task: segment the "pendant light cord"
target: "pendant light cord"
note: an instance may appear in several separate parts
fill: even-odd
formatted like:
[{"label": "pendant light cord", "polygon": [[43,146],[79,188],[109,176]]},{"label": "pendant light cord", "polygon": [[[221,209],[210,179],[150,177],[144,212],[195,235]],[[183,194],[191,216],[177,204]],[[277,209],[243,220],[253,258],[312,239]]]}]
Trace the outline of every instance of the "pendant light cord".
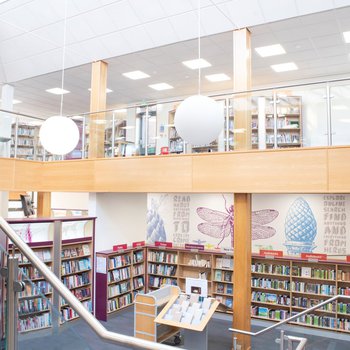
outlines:
[{"label": "pendant light cord", "polygon": [[64,19],[64,24],[63,39],[62,58],[62,67],[61,86],[61,93],[60,110],[60,114],[58,115],[62,116],[63,112],[63,103],[64,97],[63,90],[64,86],[65,68],[65,59],[66,45],[66,41],[67,13],[67,1],[69,0],[65,0]]},{"label": "pendant light cord", "polygon": [[201,91],[201,68],[200,64],[201,54],[201,9],[200,11],[201,4],[201,0],[198,0],[198,40],[198,61],[199,65],[198,72],[198,95],[200,95]]}]

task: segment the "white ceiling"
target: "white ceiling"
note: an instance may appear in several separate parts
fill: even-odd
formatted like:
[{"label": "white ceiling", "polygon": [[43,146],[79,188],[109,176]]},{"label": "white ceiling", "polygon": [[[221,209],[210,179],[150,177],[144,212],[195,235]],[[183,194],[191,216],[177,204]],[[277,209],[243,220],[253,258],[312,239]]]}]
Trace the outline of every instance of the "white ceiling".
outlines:
[{"label": "white ceiling", "polygon": [[[108,108],[121,105],[188,95],[197,92],[197,72],[183,66],[181,61],[197,58],[197,40],[190,40],[197,37],[197,0],[68,0],[67,33],[64,88],[72,92],[64,96],[64,114],[74,114],[89,111],[89,92],[91,69],[90,61],[102,58],[108,62],[108,87],[114,91],[107,95]],[[325,76],[343,75],[349,73],[350,63],[349,58],[350,44],[345,44],[341,33],[350,29],[350,6],[349,0],[201,0],[201,47],[202,57],[208,60],[213,66],[202,70],[202,75],[217,73],[227,73],[232,79],[232,29],[248,26],[252,33],[252,47],[281,43],[288,54],[262,59],[253,51],[253,86]],[[42,116],[50,116],[59,112],[60,96],[50,95],[44,90],[61,85],[62,50],[64,22],[64,0],[10,0],[0,5],[0,82],[11,83],[15,88],[15,98],[23,102],[13,108],[19,112]],[[203,78],[201,88],[204,93],[232,89],[232,81],[220,83],[209,83]],[[295,61],[300,70],[287,73],[274,73],[269,65]],[[121,74],[133,70],[142,70],[149,74],[150,78],[137,81],[128,80]],[[147,85],[166,81],[175,89],[159,92],[150,89]]]}]

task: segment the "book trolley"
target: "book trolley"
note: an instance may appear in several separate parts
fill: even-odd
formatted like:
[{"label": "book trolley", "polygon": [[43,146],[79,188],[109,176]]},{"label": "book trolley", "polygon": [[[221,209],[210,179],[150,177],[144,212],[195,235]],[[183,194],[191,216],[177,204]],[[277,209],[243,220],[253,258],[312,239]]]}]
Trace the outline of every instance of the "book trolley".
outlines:
[{"label": "book trolley", "polygon": [[174,343],[179,344],[181,339],[177,336],[180,330],[179,326],[173,325],[156,325],[155,320],[156,316],[160,313],[170,300],[179,296],[180,292],[180,287],[170,285],[166,285],[161,288],[153,291],[147,294],[137,294],[135,298],[134,319],[134,337],[157,342],[163,342],[172,337],[175,336]]}]

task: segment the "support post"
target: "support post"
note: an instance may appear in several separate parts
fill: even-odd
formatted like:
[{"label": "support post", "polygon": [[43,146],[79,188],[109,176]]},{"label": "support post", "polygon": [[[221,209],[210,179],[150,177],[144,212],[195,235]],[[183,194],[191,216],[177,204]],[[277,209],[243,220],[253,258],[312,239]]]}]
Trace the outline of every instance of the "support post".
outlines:
[{"label": "support post", "polygon": [[[98,61],[93,63],[92,64],[91,90],[90,101],[90,112],[106,111],[106,99],[107,77],[107,63],[102,61]],[[105,124],[105,112],[101,113],[91,113],[89,119],[89,135],[88,154],[88,158],[100,158],[104,157]]]},{"label": "support post", "polygon": [[[250,33],[247,28],[233,31],[233,83],[234,91],[248,91],[251,87],[251,48]],[[234,149],[244,150],[251,149],[251,111],[250,94],[243,94],[241,95],[235,95],[234,100]]]},{"label": "support post", "polygon": [[51,192],[38,192],[37,197],[37,217],[50,217],[51,215]]},{"label": "support post", "polygon": [[[243,193],[234,193],[234,273],[233,316],[233,328],[250,331],[251,321],[251,236],[251,194]],[[250,340],[250,336],[239,334],[237,337],[237,343],[241,346],[240,350],[247,350],[251,349]]]}]

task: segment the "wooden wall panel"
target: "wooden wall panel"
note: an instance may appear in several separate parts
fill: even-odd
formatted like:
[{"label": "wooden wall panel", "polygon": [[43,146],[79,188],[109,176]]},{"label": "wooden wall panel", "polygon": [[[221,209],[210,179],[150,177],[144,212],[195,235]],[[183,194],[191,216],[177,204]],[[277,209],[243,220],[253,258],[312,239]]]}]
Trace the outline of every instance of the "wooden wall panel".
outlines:
[{"label": "wooden wall panel", "polygon": [[14,162],[14,186],[13,190],[18,191],[39,191],[42,183],[42,178],[44,166],[44,162],[39,162],[23,160],[16,159]]},{"label": "wooden wall panel", "polygon": [[40,191],[44,192],[61,191],[86,192],[196,192],[269,193],[350,193],[350,147],[333,147],[331,148],[314,148],[298,150],[255,151],[192,155],[173,155],[150,157],[138,157],[107,159],[78,160],[59,162],[40,162],[10,159],[0,159],[0,191]]},{"label": "wooden wall panel", "polygon": [[193,157],[193,192],[220,192],[249,193],[323,193],[327,191],[327,151],[324,149],[306,149],[304,150],[251,151],[245,152],[236,152],[228,154],[209,155],[205,157]]},{"label": "wooden wall panel", "polygon": [[94,161],[88,160],[71,160],[73,161],[49,162],[44,163],[44,169],[42,177],[42,181],[40,191],[47,192],[61,191],[82,192],[95,192],[94,183]]},{"label": "wooden wall panel", "polygon": [[192,157],[188,156],[158,156],[154,157],[116,158],[112,160],[95,160],[95,190],[98,192],[116,191],[114,192],[191,192],[192,186]]},{"label": "wooden wall panel", "polygon": [[14,168],[15,162],[13,159],[1,158],[0,159],[0,190],[7,191],[13,190],[14,188]]},{"label": "wooden wall panel", "polygon": [[340,147],[338,148],[329,148],[328,153],[328,180],[329,184],[328,193],[350,193],[350,147]]}]

